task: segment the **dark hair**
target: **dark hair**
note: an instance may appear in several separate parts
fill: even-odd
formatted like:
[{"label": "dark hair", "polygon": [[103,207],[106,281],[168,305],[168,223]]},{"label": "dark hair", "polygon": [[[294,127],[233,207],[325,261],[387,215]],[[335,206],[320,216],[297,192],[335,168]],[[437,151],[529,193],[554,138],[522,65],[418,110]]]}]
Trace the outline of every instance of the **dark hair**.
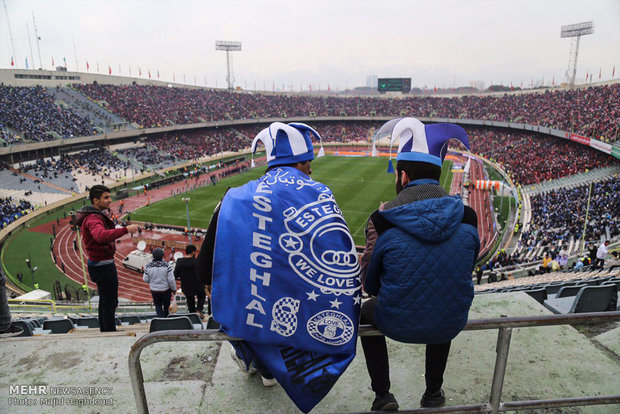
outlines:
[{"label": "dark hair", "polygon": [[282,167],[289,167],[296,168],[297,164],[303,164],[306,162],[310,162],[313,160],[308,160],[306,161],[300,161],[292,163],[270,166],[266,169],[265,173],[275,168]]},{"label": "dark hair", "polygon": [[93,200],[96,199],[100,199],[102,195],[106,192],[110,192],[109,188],[103,185],[95,185],[89,189],[89,198],[91,202],[91,204],[94,204]]},{"label": "dark hair", "polygon": [[410,161],[398,161],[396,167],[397,173],[400,177],[401,171],[405,171],[410,181],[418,179],[428,178],[432,179],[439,180],[441,175],[441,167],[436,165],[424,162]]},{"label": "dark hair", "polygon": [[161,248],[155,248],[152,253],[154,261],[155,260],[162,260],[163,258],[165,253],[163,249]]},{"label": "dark hair", "polygon": [[185,253],[189,255],[190,254],[194,253],[197,249],[196,250],[196,246],[189,244],[191,245],[187,245],[185,249]]}]

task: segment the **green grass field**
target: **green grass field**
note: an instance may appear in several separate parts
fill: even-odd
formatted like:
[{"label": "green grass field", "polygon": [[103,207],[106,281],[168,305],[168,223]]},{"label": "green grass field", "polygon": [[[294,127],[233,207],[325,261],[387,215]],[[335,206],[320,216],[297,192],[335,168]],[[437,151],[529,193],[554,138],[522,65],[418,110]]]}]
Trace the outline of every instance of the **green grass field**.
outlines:
[{"label": "green grass field", "polygon": [[[391,200],[395,195],[394,175],[386,173],[389,160],[382,158],[340,157],[325,156],[312,162],[312,178],[328,185],[334,194],[357,245],[364,245],[365,241],[364,230],[369,214],[377,208],[381,202]],[[245,173],[223,179],[215,186],[205,187],[166,199],[135,211],[131,215],[133,220],[184,226],[187,224],[185,203],[180,199],[188,196],[191,200],[189,204],[191,227],[207,228],[214,208],[220,200],[228,187],[238,187],[261,176],[265,172],[265,167],[259,167]],[[448,189],[451,183],[451,162],[446,162],[443,167],[441,183]]]},{"label": "green grass field", "polygon": [[[67,283],[74,288],[79,288],[80,284],[73,282],[57,269],[52,259],[49,246],[51,235],[43,233],[29,231],[28,229],[23,229],[11,236],[4,247],[3,263],[15,282],[17,273],[21,272],[23,276],[22,287],[33,287],[31,271],[26,264],[26,259],[30,257],[32,268],[37,267],[33,280],[38,284],[41,289],[52,292],[53,285],[56,280],[60,281],[63,288]],[[62,219],[64,213],[81,208],[83,203],[78,201],[55,213],[33,221],[28,224],[32,228],[56,220],[57,217]]]}]

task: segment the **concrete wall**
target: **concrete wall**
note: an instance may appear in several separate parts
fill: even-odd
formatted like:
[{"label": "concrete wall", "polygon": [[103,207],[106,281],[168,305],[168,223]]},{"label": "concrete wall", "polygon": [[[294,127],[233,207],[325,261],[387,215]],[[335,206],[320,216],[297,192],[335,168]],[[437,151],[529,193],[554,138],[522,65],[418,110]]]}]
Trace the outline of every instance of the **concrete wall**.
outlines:
[{"label": "concrete wall", "polygon": [[[128,85],[134,83],[141,85],[166,86],[170,85],[176,87],[180,87],[190,89],[214,89],[199,86],[187,85],[171,82],[160,81],[155,79],[146,79],[127,76],[107,75],[90,72],[79,72],[48,70],[8,69],[0,69],[0,82],[6,85],[25,87],[31,87],[39,85],[47,87],[66,86],[74,83],[89,84],[95,81],[102,84],[117,85]],[[44,77],[42,78],[20,78],[21,76],[30,77]],[[72,77],[77,79],[65,79],[68,77]]]}]

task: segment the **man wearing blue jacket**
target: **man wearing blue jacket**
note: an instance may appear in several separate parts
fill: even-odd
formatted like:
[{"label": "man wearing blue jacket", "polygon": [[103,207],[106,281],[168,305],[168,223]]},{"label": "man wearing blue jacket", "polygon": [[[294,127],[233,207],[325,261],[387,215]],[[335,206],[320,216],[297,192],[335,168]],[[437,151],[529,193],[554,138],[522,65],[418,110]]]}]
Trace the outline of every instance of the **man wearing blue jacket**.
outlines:
[{"label": "man wearing blue jacket", "polygon": [[[376,135],[391,133],[391,143],[400,138],[396,172],[396,198],[382,205],[368,219],[366,249],[362,258],[362,275],[365,291],[372,296],[361,308],[361,324],[373,324],[386,336],[400,342],[426,344],[426,390],[420,402],[422,407],[439,407],[445,405],[445,396],[441,388],[451,342],[465,326],[474,293],[471,275],[478,255],[480,243],[477,231],[477,217],[475,211],[464,205],[459,196],[449,196],[439,184],[442,163],[447,151],[447,140],[456,138],[469,148],[467,136],[463,129],[453,124],[425,125],[413,117],[389,121]],[[385,336],[369,337],[361,338],[372,388],[376,395],[371,411],[398,411],[398,403],[390,392],[389,365]]]}]

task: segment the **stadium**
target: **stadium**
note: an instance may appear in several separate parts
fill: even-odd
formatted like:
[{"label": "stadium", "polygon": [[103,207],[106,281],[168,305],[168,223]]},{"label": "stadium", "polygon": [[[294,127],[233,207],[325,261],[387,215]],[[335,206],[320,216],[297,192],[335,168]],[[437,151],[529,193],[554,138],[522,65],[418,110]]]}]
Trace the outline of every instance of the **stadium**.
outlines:
[{"label": "stadium", "polygon": [[[358,254],[363,254],[367,241],[369,215],[395,196],[394,174],[385,173],[396,157],[398,144],[377,132],[391,119],[414,117],[426,125],[456,124],[466,132],[470,149],[454,138],[449,141],[438,185],[475,211],[480,249],[471,279],[475,293],[464,331],[454,339],[445,378],[446,407],[433,409],[417,408],[424,389],[424,348],[388,339],[393,391],[405,412],[510,412],[615,413],[620,409],[620,260],[620,80],[614,69],[594,80],[556,79],[527,87],[497,84],[486,87],[423,87],[410,78],[382,77],[369,87],[285,89],[234,84],[231,63],[227,67],[227,88],[188,82],[160,78],[159,71],[148,69],[125,73],[110,65],[78,64],[30,69],[14,62],[0,71],[0,145],[1,259],[11,320],[20,336],[0,338],[0,357],[3,363],[0,397],[0,412],[210,412],[301,412],[281,387],[265,388],[255,376],[242,376],[231,358],[226,334],[210,328],[209,304],[203,318],[190,310],[177,279],[178,310],[165,319],[156,316],[152,290],[142,277],[157,248],[164,250],[164,260],[173,266],[188,246],[210,246],[209,229],[215,209],[228,191],[264,176],[271,153],[266,146],[252,147],[255,136],[274,123],[304,123],[321,133],[321,144],[315,143],[311,178],[330,188]],[[110,189],[112,202],[106,214],[117,228],[137,225],[139,230],[114,241],[119,303],[115,315],[116,332],[100,332],[98,284],[89,277],[89,258],[76,212],[91,204],[89,189],[101,183]],[[364,358],[359,345],[356,358],[313,412],[365,412],[373,403]],[[217,50],[241,51],[241,44],[222,42]],[[358,335],[377,335],[370,325],[361,326]]]}]

